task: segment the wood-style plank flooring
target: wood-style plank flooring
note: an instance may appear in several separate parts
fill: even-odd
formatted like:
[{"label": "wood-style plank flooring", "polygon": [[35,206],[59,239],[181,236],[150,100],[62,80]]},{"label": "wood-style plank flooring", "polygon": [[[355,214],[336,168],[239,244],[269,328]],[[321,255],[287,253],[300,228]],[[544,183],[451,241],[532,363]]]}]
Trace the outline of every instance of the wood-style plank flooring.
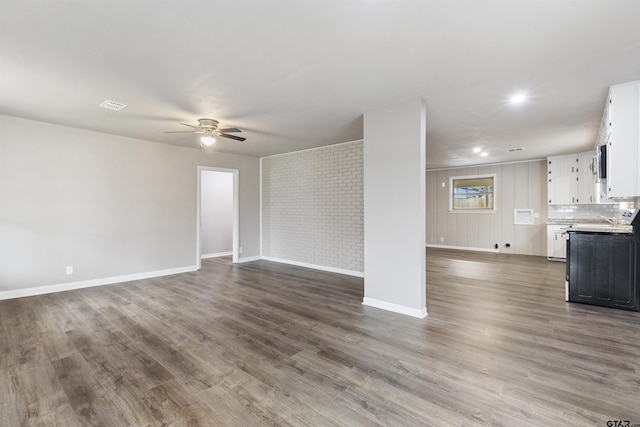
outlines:
[{"label": "wood-style plank flooring", "polygon": [[0,302],[0,426],[112,426],[200,425],[243,426],[264,425],[323,426],[327,425],[446,426],[464,425],[541,426],[606,426],[609,419],[640,423],[640,313],[564,302],[564,265],[535,257],[439,250],[427,250],[427,319],[417,319],[363,306],[363,279],[261,261],[233,266],[228,258],[206,260],[198,272]]}]

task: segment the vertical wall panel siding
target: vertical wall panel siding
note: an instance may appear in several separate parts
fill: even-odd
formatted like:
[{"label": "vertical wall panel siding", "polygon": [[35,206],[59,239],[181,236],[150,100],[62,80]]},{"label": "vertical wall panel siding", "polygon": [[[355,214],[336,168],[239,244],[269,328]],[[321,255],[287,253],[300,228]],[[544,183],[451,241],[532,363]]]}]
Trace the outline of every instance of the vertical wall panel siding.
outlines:
[{"label": "vertical wall panel siding", "polygon": [[[436,172],[438,178],[436,206],[438,223],[436,223],[435,228],[437,231],[436,239],[435,243],[442,244],[446,241],[445,237],[449,215],[447,214],[448,204],[447,192],[448,184],[448,176],[447,171]],[[429,195],[427,195],[427,204],[430,204]],[[445,187],[442,187],[441,183],[445,183]],[[444,205],[445,209],[441,209]],[[426,181],[429,181],[428,177]]]},{"label": "vertical wall panel siding", "polygon": [[262,256],[360,272],[363,272],[364,233],[363,222],[363,142],[359,141],[315,149],[262,158]]},{"label": "vertical wall panel siding", "polygon": [[[436,197],[438,193],[437,194],[438,187],[440,184],[436,179],[426,180],[426,215],[427,219],[431,217],[435,218],[437,214],[437,203],[429,203],[429,197],[432,196]],[[426,228],[426,239],[427,244],[436,242],[430,242],[429,240],[430,236],[433,240],[437,234],[436,225],[436,221],[427,221]]]},{"label": "vertical wall panel siding", "polygon": [[[519,163],[429,171],[427,171],[427,244],[466,247],[492,250],[497,243],[501,252],[545,256],[546,252],[546,231],[545,224],[547,216],[546,191],[546,161],[533,161]],[[496,186],[497,213],[449,213],[449,178],[454,176],[479,175],[497,173]],[[516,209],[533,209],[538,215],[533,225],[514,225],[514,211]],[[508,242],[512,247],[506,248]],[[443,189],[441,182],[446,183]]]},{"label": "vertical wall panel siding", "polygon": [[[529,184],[529,176],[530,172],[528,163],[520,163],[515,165],[515,188],[527,188],[527,191],[516,191],[514,199],[514,208],[521,208],[526,209],[529,205],[529,196],[531,187]],[[523,254],[527,254],[531,252],[532,245],[530,241],[531,235],[531,227],[522,225],[514,227],[514,235],[515,247],[518,247]]]},{"label": "vertical wall panel siding", "polygon": [[[501,252],[510,253],[515,253],[515,247],[517,242],[515,240],[515,228],[513,224],[513,210],[515,207],[515,199],[517,195],[515,183],[515,164],[507,164],[502,166],[501,181],[501,188],[500,192],[502,203],[499,205],[500,209],[498,213],[501,217],[502,233]],[[509,244],[509,249],[505,246]]]}]

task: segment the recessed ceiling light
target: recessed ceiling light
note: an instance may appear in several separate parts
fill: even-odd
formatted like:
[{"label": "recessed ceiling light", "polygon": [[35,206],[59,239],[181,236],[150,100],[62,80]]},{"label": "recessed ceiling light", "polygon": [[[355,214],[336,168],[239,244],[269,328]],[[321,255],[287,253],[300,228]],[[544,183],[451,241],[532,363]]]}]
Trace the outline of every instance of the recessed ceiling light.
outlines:
[{"label": "recessed ceiling light", "polygon": [[99,104],[99,106],[107,109],[115,111],[119,111],[126,107],[126,104],[115,101],[109,100],[105,100]]},{"label": "recessed ceiling light", "polygon": [[475,153],[479,153],[481,150],[481,148],[479,147],[475,147],[474,149],[473,147],[473,152]]},{"label": "recessed ceiling light", "polygon": [[527,100],[527,95],[523,93],[518,93],[511,96],[510,101],[513,104],[520,104]]},{"label": "recessed ceiling light", "polygon": [[481,157],[486,157],[488,156],[488,152],[482,152],[481,155]]}]

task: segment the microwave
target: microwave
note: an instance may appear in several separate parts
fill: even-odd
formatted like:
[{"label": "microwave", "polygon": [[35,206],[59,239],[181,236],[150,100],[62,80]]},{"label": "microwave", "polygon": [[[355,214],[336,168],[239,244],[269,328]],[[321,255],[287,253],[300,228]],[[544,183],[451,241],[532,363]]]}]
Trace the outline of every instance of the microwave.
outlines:
[{"label": "microwave", "polygon": [[607,144],[604,144],[597,147],[597,156],[598,178],[600,180],[607,180]]}]

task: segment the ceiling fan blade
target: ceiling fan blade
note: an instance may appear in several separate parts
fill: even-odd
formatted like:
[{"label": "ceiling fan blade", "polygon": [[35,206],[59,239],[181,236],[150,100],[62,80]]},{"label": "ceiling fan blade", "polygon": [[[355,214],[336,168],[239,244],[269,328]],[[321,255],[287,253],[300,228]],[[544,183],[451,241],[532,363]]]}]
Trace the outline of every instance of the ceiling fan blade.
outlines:
[{"label": "ceiling fan blade", "polygon": [[163,133],[198,133],[195,131],[166,131]]},{"label": "ceiling fan blade", "polygon": [[199,129],[199,127],[197,126],[192,125],[184,123],[179,123],[182,125],[190,127],[195,129]]},{"label": "ceiling fan blade", "polygon": [[246,139],[247,138],[239,137],[234,135],[230,135],[222,133],[218,136],[231,139],[239,141],[245,141]]},{"label": "ceiling fan blade", "polygon": [[233,133],[242,132],[240,129],[236,128],[226,128],[222,129],[219,129],[219,132],[224,133]]},{"label": "ceiling fan blade", "polygon": [[163,133],[180,133],[197,134],[201,134],[205,132],[203,131],[166,131]]}]

